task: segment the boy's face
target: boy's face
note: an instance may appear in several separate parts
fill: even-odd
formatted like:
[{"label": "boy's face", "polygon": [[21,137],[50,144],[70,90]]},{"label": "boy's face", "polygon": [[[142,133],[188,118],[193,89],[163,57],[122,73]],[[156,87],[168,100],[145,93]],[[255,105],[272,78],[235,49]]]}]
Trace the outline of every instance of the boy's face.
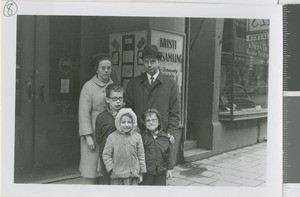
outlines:
[{"label": "boy's face", "polygon": [[129,117],[125,115],[123,117],[122,115],[121,122],[121,128],[123,132],[128,133],[130,130],[131,132],[132,126],[133,128],[133,123],[130,117]]},{"label": "boy's face", "polygon": [[112,91],[110,94],[110,97],[106,98],[106,100],[112,110],[117,111],[119,111],[123,106],[124,101],[123,100],[123,92],[116,92]]},{"label": "boy's face", "polygon": [[154,131],[158,128],[159,124],[158,118],[156,114],[154,113],[151,113],[147,114],[145,118],[145,122],[146,128],[150,131]]}]

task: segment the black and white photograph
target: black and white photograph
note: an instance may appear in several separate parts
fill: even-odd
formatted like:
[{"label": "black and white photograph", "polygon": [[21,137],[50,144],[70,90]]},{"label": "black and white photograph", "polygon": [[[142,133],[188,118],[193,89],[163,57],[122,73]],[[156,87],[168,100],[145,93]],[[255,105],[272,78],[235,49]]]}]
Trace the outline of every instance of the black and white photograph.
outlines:
[{"label": "black and white photograph", "polygon": [[[84,188],[100,194],[102,189],[109,190],[117,186],[122,189],[129,185],[130,192],[137,190],[141,195],[144,188],[152,192],[158,187],[166,195],[175,196],[178,188],[185,191],[186,187],[194,191],[194,195],[218,190],[222,192],[232,189],[234,197],[240,189],[250,190],[254,195],[262,190],[264,195],[277,193],[279,189],[272,191],[272,186],[278,185],[278,174],[275,169],[279,167],[278,158],[273,153],[281,148],[276,146],[280,133],[274,127],[274,113],[272,94],[276,82],[271,75],[278,66],[274,63],[275,45],[271,27],[276,21],[271,14],[239,14],[214,14],[186,14],[197,12],[190,8],[179,14],[143,14],[133,15],[130,9],[139,8],[147,10],[144,6],[125,4],[129,9],[120,13],[82,14],[78,12],[62,14],[56,12],[47,14],[20,12],[14,16],[15,23],[12,46],[8,47],[15,59],[15,65],[9,61],[14,78],[10,79],[13,104],[12,130],[8,131],[13,149],[9,151],[12,170],[10,188],[22,186],[33,188],[41,186],[58,187],[80,186],[81,190],[80,195],[84,195]],[[114,7],[108,3],[100,9]],[[275,167],[270,167],[271,161],[275,161]],[[171,4],[161,4],[165,9]],[[151,4],[149,8],[153,9],[157,4]]]}]

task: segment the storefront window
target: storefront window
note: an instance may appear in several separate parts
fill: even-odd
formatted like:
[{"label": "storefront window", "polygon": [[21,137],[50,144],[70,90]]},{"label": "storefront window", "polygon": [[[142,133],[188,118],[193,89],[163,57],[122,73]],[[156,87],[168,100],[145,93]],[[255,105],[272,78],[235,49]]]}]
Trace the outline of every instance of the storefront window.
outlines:
[{"label": "storefront window", "polygon": [[222,49],[221,64],[220,94],[219,105],[219,120],[230,120],[232,121],[239,120],[267,117],[268,79],[268,28],[265,29],[251,32],[248,26],[250,23],[254,24],[252,20],[234,20],[226,19],[224,25],[224,30],[223,41],[225,44]]}]

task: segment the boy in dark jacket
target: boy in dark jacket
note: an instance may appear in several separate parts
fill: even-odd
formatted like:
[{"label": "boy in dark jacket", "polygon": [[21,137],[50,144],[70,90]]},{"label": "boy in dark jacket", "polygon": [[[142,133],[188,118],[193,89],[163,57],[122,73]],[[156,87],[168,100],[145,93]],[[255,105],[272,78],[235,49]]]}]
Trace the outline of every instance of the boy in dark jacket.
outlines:
[{"label": "boy in dark jacket", "polygon": [[111,180],[110,181],[110,176],[107,171],[104,164],[102,157],[102,155],[106,142],[108,136],[116,130],[115,123],[115,118],[120,109],[124,106],[123,97],[123,88],[119,85],[115,83],[111,83],[113,84],[108,85],[106,89],[106,101],[107,103],[106,110],[98,115],[96,119],[96,123],[95,128],[96,132],[96,140],[98,144],[100,147],[100,165],[101,169],[99,169],[103,175],[104,180],[103,178],[104,184],[105,184],[109,185]]},{"label": "boy in dark jacket", "polygon": [[143,181],[142,185],[166,185],[166,178],[172,178],[171,168],[173,168],[172,153],[172,145],[167,134],[162,131],[161,118],[160,114],[157,110],[152,108],[147,110],[141,117],[141,122],[146,126],[146,131],[142,132],[141,133],[143,141],[145,153],[145,157],[146,163],[147,173],[144,174]]}]

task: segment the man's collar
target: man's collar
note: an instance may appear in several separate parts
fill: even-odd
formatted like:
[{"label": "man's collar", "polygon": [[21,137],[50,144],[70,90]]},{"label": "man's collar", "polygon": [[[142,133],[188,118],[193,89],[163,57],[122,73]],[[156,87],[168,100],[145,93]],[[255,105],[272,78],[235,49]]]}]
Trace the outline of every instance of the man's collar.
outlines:
[{"label": "man's collar", "polygon": [[[155,81],[159,74],[159,72],[160,74],[159,69],[157,73],[153,75],[153,78],[154,78],[153,81]],[[152,74],[151,76],[148,72],[147,74],[147,76],[149,83],[151,80],[151,78]]]},{"label": "man's collar", "polygon": [[[138,78],[138,82],[141,83],[142,83],[146,80],[147,82],[148,78],[147,73],[146,72],[142,74],[141,77]],[[161,82],[162,84],[164,81],[164,76],[161,72],[160,70],[157,77],[157,80]]]},{"label": "man's collar", "polygon": [[161,82],[162,83],[163,83],[165,79],[165,75],[162,74],[161,71],[160,71],[157,77],[157,80]]}]

